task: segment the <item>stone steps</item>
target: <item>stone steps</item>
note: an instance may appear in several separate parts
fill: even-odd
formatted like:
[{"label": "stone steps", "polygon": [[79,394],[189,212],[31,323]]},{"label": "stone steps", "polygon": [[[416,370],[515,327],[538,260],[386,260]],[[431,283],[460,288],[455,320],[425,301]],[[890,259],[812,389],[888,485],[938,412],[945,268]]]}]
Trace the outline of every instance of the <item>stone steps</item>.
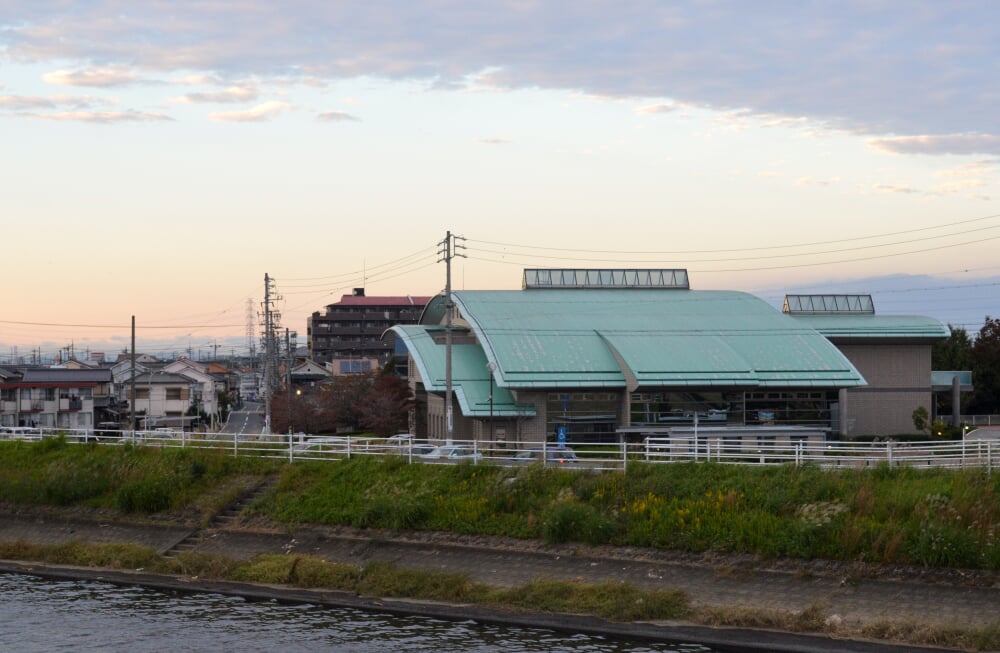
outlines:
[{"label": "stone steps", "polygon": [[164,557],[171,558],[183,552],[195,550],[203,538],[205,530],[224,529],[234,525],[238,520],[243,511],[256,500],[268,492],[276,483],[279,477],[278,475],[273,475],[266,478],[216,513],[205,528],[193,531],[162,553]]}]

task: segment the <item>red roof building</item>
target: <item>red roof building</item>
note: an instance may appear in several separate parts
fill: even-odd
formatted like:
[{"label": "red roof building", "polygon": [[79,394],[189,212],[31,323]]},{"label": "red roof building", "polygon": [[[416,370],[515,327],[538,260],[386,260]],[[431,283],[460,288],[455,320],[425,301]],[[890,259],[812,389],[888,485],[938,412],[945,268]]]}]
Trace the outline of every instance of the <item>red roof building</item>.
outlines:
[{"label": "red roof building", "polygon": [[378,366],[384,366],[394,355],[393,341],[382,342],[381,336],[389,328],[396,325],[417,323],[431,296],[365,296],[363,288],[356,288],[352,294],[342,296],[341,301],[325,307],[325,313],[315,312],[307,320],[307,338],[309,353],[312,360],[325,363],[340,360],[362,360],[377,361]]}]

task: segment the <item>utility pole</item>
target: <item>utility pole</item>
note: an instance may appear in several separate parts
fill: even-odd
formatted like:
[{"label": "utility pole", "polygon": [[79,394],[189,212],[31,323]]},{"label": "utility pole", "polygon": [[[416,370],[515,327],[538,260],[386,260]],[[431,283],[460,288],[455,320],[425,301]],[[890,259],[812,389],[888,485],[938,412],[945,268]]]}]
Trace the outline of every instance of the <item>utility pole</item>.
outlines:
[{"label": "utility pole", "polygon": [[[252,381],[252,387],[259,388],[257,377],[257,373],[258,367],[256,359],[255,340],[255,313],[252,298],[247,298],[246,303],[246,337],[247,353],[249,361],[249,374]],[[241,380],[241,393],[240,400],[241,406],[245,398],[242,395],[243,382]]]},{"label": "utility pole", "polygon": [[130,374],[130,418],[129,427],[130,431],[135,431],[135,365],[136,361],[135,344],[135,316],[133,315],[131,319],[131,348],[130,365],[131,369]]},{"label": "utility pole", "polygon": [[280,296],[273,292],[274,281],[265,273],[265,292],[262,310],[264,321],[264,332],[262,336],[262,344],[264,351],[264,375],[262,389],[265,399],[265,433],[271,434],[271,401],[274,393],[278,386],[277,378],[278,344],[276,333],[279,328],[280,314],[273,309],[274,302],[280,300]]},{"label": "utility pole", "polygon": [[287,355],[286,370],[286,381],[285,385],[286,395],[286,416],[288,424],[288,433],[290,437],[292,432],[291,423],[291,370],[293,357],[290,342],[290,333],[288,327],[285,330],[285,346]]},{"label": "utility pole", "polygon": [[446,321],[446,382],[445,405],[446,427],[446,444],[452,444],[454,425],[452,399],[453,392],[452,383],[452,340],[453,306],[451,292],[451,260],[456,256],[465,257],[465,254],[457,254],[456,249],[464,249],[464,245],[457,244],[457,240],[465,241],[464,237],[458,237],[447,230],[445,239],[439,244],[441,248],[439,261],[445,261],[446,265],[445,307]]}]

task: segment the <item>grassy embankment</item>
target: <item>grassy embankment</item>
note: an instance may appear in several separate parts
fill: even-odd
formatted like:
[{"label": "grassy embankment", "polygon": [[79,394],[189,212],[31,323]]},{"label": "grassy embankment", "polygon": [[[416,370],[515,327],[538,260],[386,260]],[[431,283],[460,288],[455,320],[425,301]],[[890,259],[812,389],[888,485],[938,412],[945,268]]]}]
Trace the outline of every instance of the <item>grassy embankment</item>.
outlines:
[{"label": "grassy embankment", "polygon": [[74,507],[111,510],[134,516],[170,513],[172,517],[204,522],[244,491],[248,478],[257,478],[282,469],[281,461],[244,457],[234,457],[208,450],[155,448],[151,447],[82,445],[70,444],[59,438],[46,438],[39,442],[0,442],[0,501],[20,505]]},{"label": "grassy embankment", "polygon": [[415,530],[434,530],[543,539],[553,542],[642,546],[677,550],[756,554],[766,556],[908,564],[1000,570],[1000,475],[991,477],[981,470],[950,471],[876,468],[871,470],[827,471],[812,467],[755,467],[689,463],[666,465],[632,464],[627,472],[583,473],[543,467],[437,466],[410,465],[401,460],[385,461],[362,459],[345,464],[300,464],[288,469],[278,490],[255,510],[282,523],[318,523]]},{"label": "grassy embankment", "polygon": [[[1000,570],[1000,480],[978,470],[958,471],[891,469],[836,471],[789,467],[757,468],[708,464],[632,465],[627,473],[581,473],[541,467],[437,466],[411,465],[402,460],[363,458],[342,462],[284,464],[279,461],[238,458],[214,451],[68,445],[51,439],[40,443],[0,443],[0,497],[9,503],[107,508],[136,515],[192,515],[203,521],[246,486],[245,478],[280,471],[283,476],[275,492],[252,508],[255,513],[289,525],[311,523],[501,535],[561,542],[646,546],[675,549]],[[817,631],[830,630],[818,605],[794,615],[690,609],[683,592],[639,590],[627,584],[588,585],[544,580],[504,591],[474,583],[464,576],[410,571],[377,564],[361,568],[300,556],[261,556],[247,562],[189,552],[169,560],[139,546],[70,544],[45,547],[10,541],[0,544],[0,557],[196,575],[201,577],[331,588],[363,594],[485,604],[517,609],[580,612],[621,620],[686,618],[703,623]],[[861,635],[980,649],[1000,646],[1000,626],[975,631],[883,623],[867,626]]]},{"label": "grassy embankment", "polygon": [[465,465],[453,466],[408,464],[401,458],[356,458],[349,461],[285,463],[209,450],[69,445],[55,438],[36,443],[0,442],[0,499],[9,503],[104,508],[133,514],[180,513],[205,519],[243,490],[246,477],[282,472],[276,491],[253,507],[255,513],[288,525],[307,523],[536,538],[551,542],[642,546],[676,550],[755,554],[765,556],[1000,570],[1000,474],[989,476],[983,470],[889,469],[826,471],[807,466],[754,467],[688,463],[666,465],[632,464],[627,472],[589,473],[537,466],[502,467]]}]

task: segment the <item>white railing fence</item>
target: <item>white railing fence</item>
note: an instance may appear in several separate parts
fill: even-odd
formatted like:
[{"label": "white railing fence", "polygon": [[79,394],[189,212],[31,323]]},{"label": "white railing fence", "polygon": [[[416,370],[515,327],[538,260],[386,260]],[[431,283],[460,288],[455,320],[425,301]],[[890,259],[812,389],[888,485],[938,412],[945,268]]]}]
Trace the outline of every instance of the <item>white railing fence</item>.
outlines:
[{"label": "white railing fence", "polygon": [[575,470],[624,470],[633,462],[663,463],[696,462],[756,465],[817,465],[824,468],[861,469],[881,466],[927,468],[983,468],[989,471],[1000,466],[1000,440],[984,440],[856,443],[810,439],[711,436],[702,438],[696,434],[646,439],[635,443],[602,444],[575,442],[560,445],[549,443],[496,444],[474,440],[453,440],[452,445],[370,437],[346,436],[315,436],[304,434],[257,435],[189,432],[166,429],[126,431],[75,429],[0,427],[0,439],[33,441],[62,436],[70,443],[220,449],[234,455],[250,455],[287,460],[338,460],[361,456],[402,456],[409,462],[434,463],[463,463],[518,466],[536,463]]}]

